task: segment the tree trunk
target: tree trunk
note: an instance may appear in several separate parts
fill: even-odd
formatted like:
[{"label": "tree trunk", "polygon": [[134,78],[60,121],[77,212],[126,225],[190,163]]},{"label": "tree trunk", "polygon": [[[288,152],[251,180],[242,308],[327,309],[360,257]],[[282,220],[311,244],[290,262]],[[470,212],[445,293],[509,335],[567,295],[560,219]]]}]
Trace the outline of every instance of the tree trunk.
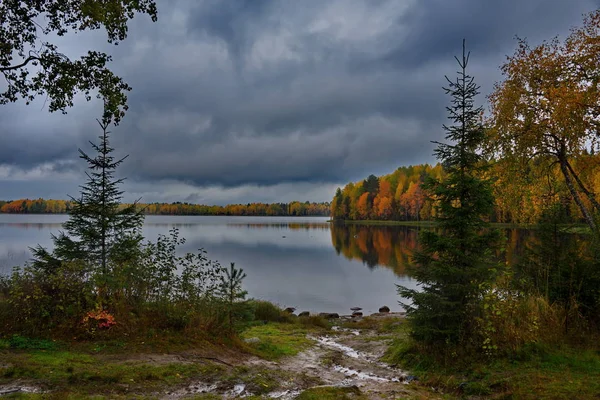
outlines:
[{"label": "tree trunk", "polygon": [[581,189],[588,198],[593,205],[596,210],[596,211],[600,211],[600,205],[596,199],[595,198],[594,194],[588,190],[575,172],[574,170],[568,161],[566,161],[566,164],[568,169],[573,176],[576,182]]},{"label": "tree trunk", "polygon": [[591,229],[593,234],[596,235],[598,234],[597,226],[591,213],[583,203],[579,194],[574,186],[570,172],[569,172],[566,159],[562,158],[559,159],[561,171],[564,175],[567,186],[572,195],[574,200],[578,206],[583,215],[586,222]]}]

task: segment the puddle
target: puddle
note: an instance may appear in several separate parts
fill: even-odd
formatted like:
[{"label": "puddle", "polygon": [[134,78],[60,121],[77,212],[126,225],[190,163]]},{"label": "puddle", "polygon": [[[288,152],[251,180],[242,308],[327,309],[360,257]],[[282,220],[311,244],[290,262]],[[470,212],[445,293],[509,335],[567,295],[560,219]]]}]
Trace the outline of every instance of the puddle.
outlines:
[{"label": "puddle", "polygon": [[34,393],[39,394],[44,392],[41,388],[32,386],[0,386],[0,396],[19,393]]},{"label": "puddle", "polygon": [[345,355],[352,358],[356,359],[361,358],[366,359],[366,357],[356,350],[348,346],[346,346],[335,341],[334,338],[325,336],[316,338],[316,341],[325,347],[341,351]]},{"label": "puddle", "polygon": [[230,392],[231,395],[236,396],[240,396],[245,390],[245,385],[243,384],[236,384],[232,390]]},{"label": "puddle", "polygon": [[338,326],[334,326],[330,329],[333,331],[346,332],[348,332],[356,336],[358,336],[360,335],[360,331],[346,328],[343,328]]},{"label": "puddle", "polygon": [[336,371],[342,373],[346,376],[361,380],[369,380],[381,382],[400,382],[400,378],[388,378],[379,376],[365,372],[360,371],[352,369],[353,368],[344,367],[340,365],[334,365],[333,368]]},{"label": "puddle", "polygon": [[277,391],[269,393],[266,395],[270,398],[284,400],[291,400],[296,398],[302,392],[299,390],[288,390],[284,391]]}]

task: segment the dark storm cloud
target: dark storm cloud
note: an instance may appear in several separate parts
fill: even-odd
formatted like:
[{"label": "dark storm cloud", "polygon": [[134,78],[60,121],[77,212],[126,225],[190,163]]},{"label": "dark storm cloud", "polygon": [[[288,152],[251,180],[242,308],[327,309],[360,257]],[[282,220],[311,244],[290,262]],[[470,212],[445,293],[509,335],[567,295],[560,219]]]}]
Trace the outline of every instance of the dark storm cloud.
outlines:
[{"label": "dark storm cloud", "polygon": [[[113,143],[121,154],[131,154],[122,169],[136,195],[151,196],[147,199],[183,198],[223,202],[245,196],[251,202],[262,192],[271,196],[260,200],[275,201],[290,193],[291,183],[324,201],[330,197],[322,190],[375,173],[387,173],[402,165],[433,161],[431,140],[441,140],[447,100],[441,88],[446,74],[452,76],[456,68],[453,58],[460,50],[463,37],[472,51],[472,71],[486,95],[499,77],[499,66],[516,46],[515,35],[529,38],[533,43],[568,33],[568,28],[581,23],[581,16],[599,5],[594,0],[509,0],[501,2],[422,0],[363,0],[301,1],[284,0],[170,1],[159,1],[159,23],[153,24],[143,18],[134,20],[129,39],[117,47],[109,47],[98,34],[84,36],[87,41],[66,39],[63,47],[77,55],[88,42],[114,53],[114,68],[134,89],[129,96],[130,110],[122,125],[113,129]],[[0,134],[5,147],[0,149],[0,163],[25,171],[43,167],[41,174],[50,178],[75,171],[76,149],[98,135],[93,120],[98,114],[98,106],[79,102],[67,117],[51,115],[19,105],[4,106],[0,112]],[[153,183],[171,192],[152,189]]]},{"label": "dark storm cloud", "polygon": [[589,12],[599,5],[599,1],[525,0],[484,1],[468,0],[445,1],[441,0],[420,0],[418,4],[400,18],[399,23],[409,27],[409,33],[403,43],[386,55],[385,59],[389,60],[400,66],[415,66],[451,59],[458,51],[463,37],[467,40],[469,48],[477,57],[484,58],[490,57],[495,60],[508,53],[512,54],[515,44],[512,39],[516,36],[537,42],[566,32],[573,25],[580,24],[582,14]]}]

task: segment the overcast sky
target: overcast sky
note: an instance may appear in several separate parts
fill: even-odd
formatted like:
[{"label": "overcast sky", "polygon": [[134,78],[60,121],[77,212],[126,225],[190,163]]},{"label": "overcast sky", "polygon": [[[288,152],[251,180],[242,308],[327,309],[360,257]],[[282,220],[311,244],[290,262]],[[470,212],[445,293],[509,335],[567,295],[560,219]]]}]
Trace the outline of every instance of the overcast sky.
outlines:
[{"label": "overcast sky", "polygon": [[[516,46],[515,36],[525,37],[534,44],[557,35],[564,39],[570,27],[581,24],[582,15],[600,6],[599,0],[334,0],[159,0],[159,22],[153,23],[144,15],[132,21],[129,38],[117,47],[107,44],[101,31],[61,39],[59,50],[73,58],[92,48],[108,51],[114,56],[112,68],[134,88],[129,95],[129,111],[121,125],[112,129],[112,141],[119,155],[130,154],[119,174],[126,177],[126,201],[142,196],[142,201],[186,201],[208,204],[289,201],[293,200],[330,201],[336,187],[372,174],[386,174],[403,165],[433,162],[431,140],[442,140],[447,98],[443,93],[444,75],[453,75],[457,69],[453,56],[460,54],[463,37],[472,53],[471,72],[482,87],[481,104],[500,75],[499,67]],[[42,99],[27,107],[22,103],[0,106],[0,199],[31,198],[67,198],[67,194],[76,195],[85,165],[78,157],[77,147],[90,150],[87,140],[94,140],[100,133],[94,119],[100,116],[100,102],[80,99],[67,115],[49,114]]]}]

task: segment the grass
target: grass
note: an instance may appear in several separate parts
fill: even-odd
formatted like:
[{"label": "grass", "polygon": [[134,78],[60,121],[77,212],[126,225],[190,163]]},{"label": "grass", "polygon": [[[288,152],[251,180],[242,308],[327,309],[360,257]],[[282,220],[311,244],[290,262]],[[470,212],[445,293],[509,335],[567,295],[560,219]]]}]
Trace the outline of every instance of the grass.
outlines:
[{"label": "grass", "polygon": [[179,385],[193,378],[201,378],[207,380],[215,379],[224,369],[219,365],[208,363],[178,363],[152,364],[144,362],[124,362],[103,360],[98,355],[66,350],[32,350],[28,351],[3,351],[0,356],[5,365],[0,368],[0,383],[8,383],[16,380],[34,382],[38,386],[51,390],[55,394],[88,395],[93,394],[124,395],[130,392],[137,393]]},{"label": "grass", "polygon": [[419,377],[422,386],[442,388],[444,392],[457,397],[470,396],[482,396],[486,398],[541,399],[587,399],[600,397],[600,351],[593,349],[583,349],[567,345],[550,347],[537,344],[526,347],[517,355],[486,362],[469,360],[452,360],[445,365],[434,358],[414,354],[409,342],[406,338],[399,338],[386,354],[386,361],[400,364]]},{"label": "grass", "polygon": [[368,316],[358,321],[344,321],[339,324],[342,328],[374,330],[380,335],[385,334],[393,335],[395,338],[398,333],[403,334],[407,329],[404,318],[400,317],[391,317],[379,318]]},{"label": "grass", "polygon": [[286,356],[292,356],[309,347],[313,342],[305,336],[310,332],[319,329],[297,324],[281,323],[268,323],[270,324],[255,326],[251,327],[242,333],[241,337],[244,339],[257,338],[260,340],[256,343],[247,343],[251,352],[260,357],[270,360],[276,360]]},{"label": "grass", "polygon": [[[166,343],[166,337],[161,341],[150,341],[149,346],[155,352],[144,352],[139,343],[121,343],[117,342],[58,344],[51,350],[32,349],[30,344],[23,349],[7,348],[0,350],[0,385],[21,382],[50,391],[42,395],[22,393],[11,394],[6,398],[25,399],[52,398],[60,399],[103,398],[153,398],[171,388],[182,388],[193,382],[214,383],[231,387],[242,382],[248,391],[259,396],[280,388],[283,382],[300,382],[304,384],[316,385],[322,383],[319,379],[278,369],[271,369],[258,366],[252,367],[241,366],[230,367],[196,358],[191,354],[188,361],[173,359],[168,356],[161,361],[155,359],[162,354],[160,345]],[[306,333],[318,329],[297,324],[280,323],[250,327],[246,333],[262,339],[253,352],[264,355],[268,358],[276,359],[286,355],[293,355],[310,345],[311,341],[306,338]],[[219,357],[219,351],[231,354],[235,349],[230,346],[222,344],[212,344],[211,354]],[[199,394],[191,398],[204,399],[222,398],[211,394]],[[188,351],[193,351],[192,343],[187,341]],[[24,342],[34,344],[34,340],[22,338]],[[182,353],[183,347],[179,347],[177,353]]]},{"label": "grass", "polygon": [[297,398],[297,400],[351,400],[349,399],[358,400],[368,399],[366,398],[355,385],[350,387],[318,387],[309,389],[301,393]]},{"label": "grass", "polygon": [[36,349],[39,350],[53,350],[58,348],[60,344],[55,341],[44,339],[35,339],[19,336],[21,335],[13,335],[11,338],[5,339],[0,338],[0,349],[19,349],[23,350],[27,349],[32,350]]}]

